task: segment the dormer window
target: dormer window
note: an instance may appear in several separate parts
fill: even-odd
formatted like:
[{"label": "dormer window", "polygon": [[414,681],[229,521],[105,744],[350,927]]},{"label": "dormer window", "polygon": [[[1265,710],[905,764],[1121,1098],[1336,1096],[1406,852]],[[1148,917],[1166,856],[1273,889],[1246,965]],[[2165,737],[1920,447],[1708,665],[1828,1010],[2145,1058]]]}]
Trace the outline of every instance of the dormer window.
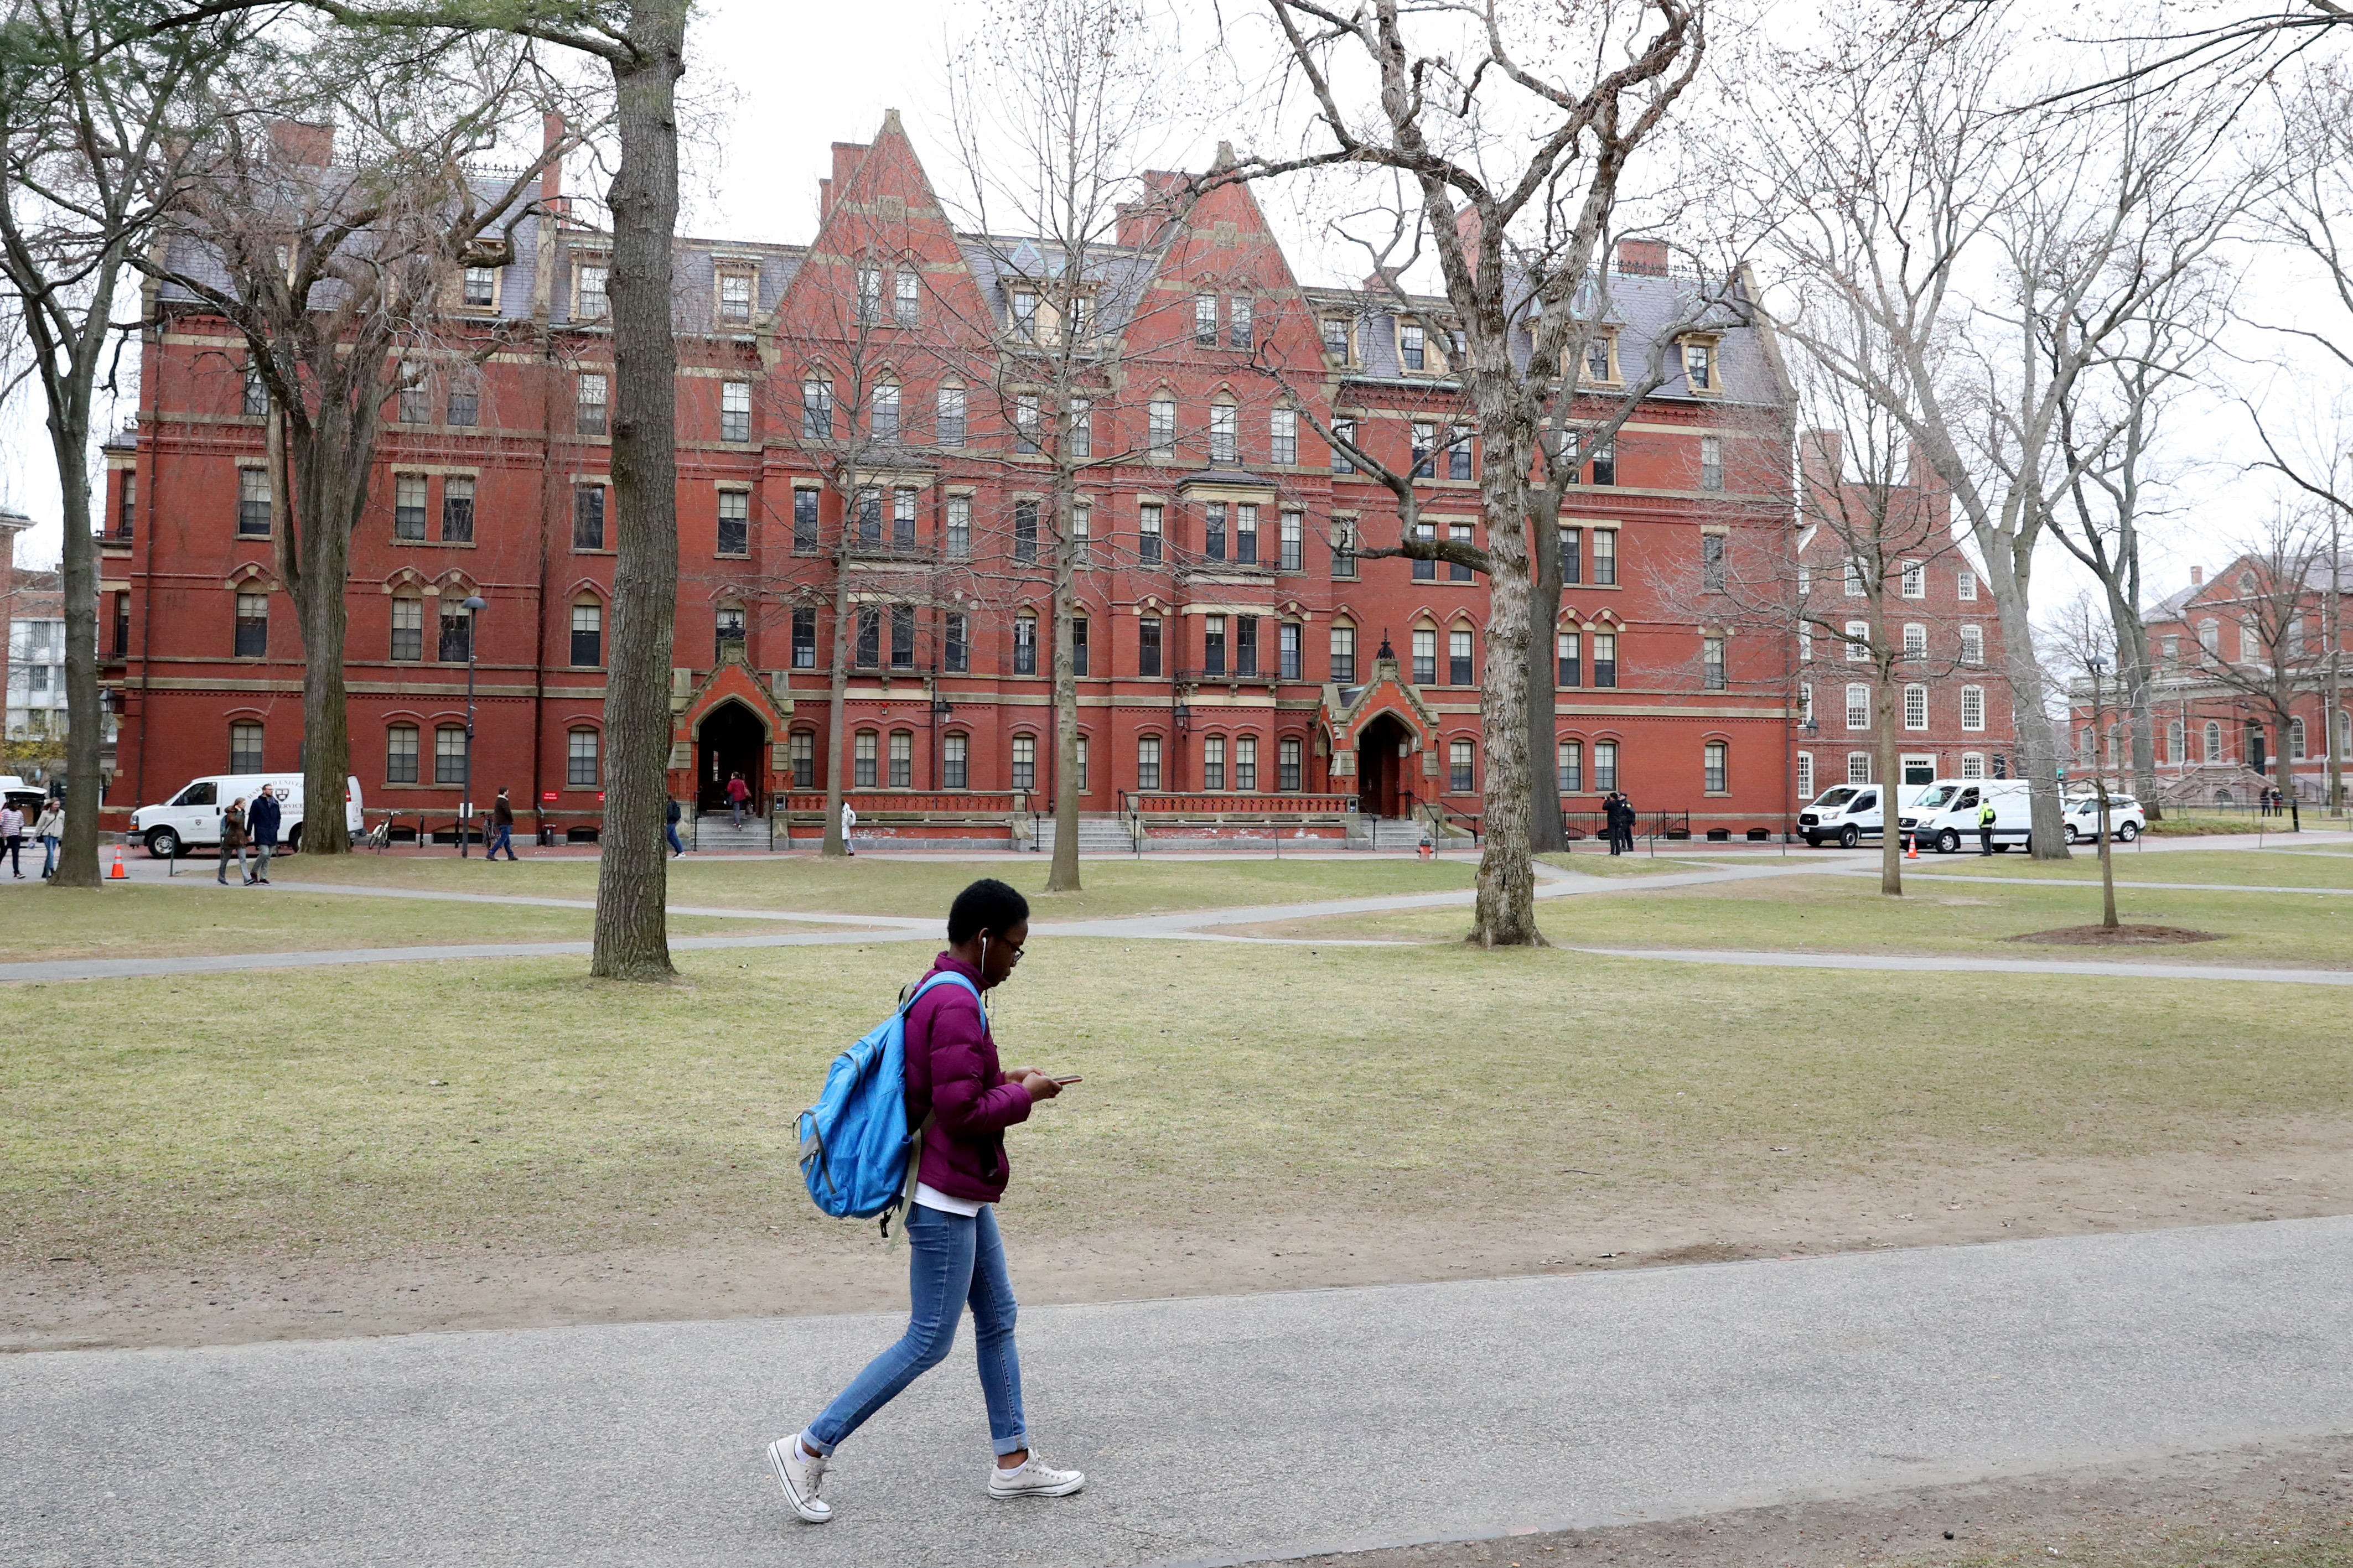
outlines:
[{"label": "dormer window", "polygon": [[1089,298],[1082,294],[1073,294],[1068,300],[1068,335],[1072,342],[1084,342],[1092,334],[1091,309]]},{"label": "dormer window", "polygon": [[1420,326],[1408,325],[1400,327],[1398,339],[1400,362],[1404,368],[1416,371],[1425,370],[1427,358],[1425,331]]},{"label": "dormer window", "polygon": [[1616,341],[1614,333],[1596,331],[1586,340],[1583,352],[1583,374],[1586,380],[1596,383],[1615,383],[1618,379],[1616,358]]},{"label": "dormer window", "polygon": [[1016,337],[1028,341],[1036,341],[1039,296],[1033,290],[1017,289],[1010,294],[1011,328]]},{"label": "dormer window", "polygon": [[724,268],[718,274],[718,321],[723,326],[749,326],[752,320],[754,276],[751,271],[742,268]]},{"label": "dormer window", "polygon": [[575,319],[584,321],[601,321],[609,315],[608,283],[609,268],[602,257],[580,262],[575,268],[575,300],[574,312]]},{"label": "dormer window", "polygon": [[464,269],[461,298],[464,307],[470,310],[487,310],[494,308],[496,301],[497,269],[488,267],[470,267]]},{"label": "dormer window", "polygon": [[1352,357],[1350,323],[1345,318],[1326,318],[1321,322],[1323,349],[1325,354],[1343,363],[1348,363]]},{"label": "dormer window", "polygon": [[1686,340],[1683,345],[1683,373],[1688,389],[1694,394],[1712,394],[1719,390],[1715,344],[1710,342]]},{"label": "dormer window", "polygon": [[1460,330],[1450,330],[1447,334],[1450,368],[1459,368],[1467,362],[1468,355],[1466,333]]}]

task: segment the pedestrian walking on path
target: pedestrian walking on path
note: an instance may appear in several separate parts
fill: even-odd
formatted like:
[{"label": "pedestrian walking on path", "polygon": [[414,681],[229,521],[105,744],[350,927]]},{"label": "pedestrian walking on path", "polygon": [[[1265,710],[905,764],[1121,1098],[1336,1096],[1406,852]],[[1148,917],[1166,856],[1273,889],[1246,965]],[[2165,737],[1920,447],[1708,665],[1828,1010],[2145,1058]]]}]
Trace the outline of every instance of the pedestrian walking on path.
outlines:
[{"label": "pedestrian walking on path", "polygon": [[[1036,1102],[1058,1096],[1062,1082],[1029,1068],[1001,1071],[982,1002],[963,985],[942,983],[917,997],[904,1023],[908,1125],[923,1130],[913,1205],[904,1220],[910,1259],[911,1316],[903,1337],[869,1363],[807,1428],[771,1444],[768,1457],[786,1494],[802,1520],[823,1523],[833,1516],[819,1492],[828,1464],[840,1443],[951,1350],[957,1321],[967,1302],[973,1312],[979,1373],[996,1459],[987,1485],[991,1498],[1061,1497],[1082,1489],[1084,1475],[1049,1468],[1029,1447],[1014,1336],[1016,1306],[994,1210],[1008,1181],[1003,1130],[1028,1119]],[[1029,931],[1029,906],[1019,891],[994,879],[976,881],[957,895],[948,918],[948,945],[930,973],[959,975],[986,992],[1008,980],[1022,955]]]},{"label": "pedestrian walking on path", "polygon": [[247,847],[247,822],[244,797],[237,797],[224,812],[221,818],[219,860],[216,881],[227,886],[227,872],[230,856],[235,855],[240,874],[249,885],[250,879]]},{"label": "pedestrian walking on path", "polygon": [[247,817],[247,826],[256,851],[252,871],[246,879],[246,885],[268,885],[268,866],[277,846],[281,820],[281,809],[273,790],[265,786],[256,797]]},{"label": "pedestrian walking on path", "polygon": [[665,834],[673,858],[682,857],[685,851],[679,831],[679,826],[682,818],[682,809],[678,800],[673,797],[667,801],[665,826]]},{"label": "pedestrian walking on path", "polygon": [[842,834],[845,854],[854,857],[854,848],[851,837],[858,820],[857,815],[849,802],[845,799],[842,808]]},{"label": "pedestrian walking on path", "polygon": [[494,861],[502,847],[510,863],[518,858],[512,847],[512,835],[514,824],[514,815],[507,788],[501,786],[497,793],[491,810],[493,836],[485,861]]},{"label": "pedestrian walking on path", "polygon": [[25,832],[25,821],[22,812],[12,805],[0,805],[0,854],[5,854],[10,862],[15,879],[25,879],[21,868],[21,851]]},{"label": "pedestrian walking on path", "polygon": [[58,846],[62,832],[62,809],[58,802],[51,800],[45,804],[33,829],[33,836],[44,848],[44,863],[40,875],[45,880],[53,875],[57,862]]},{"label": "pedestrian walking on path", "polygon": [[726,794],[733,814],[733,825],[739,829],[743,824],[746,806],[751,797],[751,790],[738,771],[732,775],[726,787]]}]

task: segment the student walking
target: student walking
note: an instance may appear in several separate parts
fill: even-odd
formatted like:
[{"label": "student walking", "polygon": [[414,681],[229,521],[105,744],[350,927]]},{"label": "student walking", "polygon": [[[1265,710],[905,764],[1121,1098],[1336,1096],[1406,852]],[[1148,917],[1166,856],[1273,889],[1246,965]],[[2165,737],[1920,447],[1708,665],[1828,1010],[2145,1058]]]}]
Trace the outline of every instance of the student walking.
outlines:
[{"label": "student walking", "polygon": [[485,858],[486,862],[495,860],[502,847],[510,863],[518,858],[512,847],[512,835],[514,824],[514,815],[507,788],[501,787],[498,791],[491,808],[493,837]]},{"label": "student walking", "polygon": [[858,820],[857,815],[849,802],[844,800],[841,816],[842,834],[845,854],[853,857],[855,853],[851,837]]},{"label": "student walking", "polygon": [[8,858],[16,879],[25,879],[21,868],[21,849],[24,837],[25,822],[21,811],[12,805],[0,805],[0,853]]},{"label": "student walking", "polygon": [[[1036,1102],[1059,1095],[1060,1082],[1030,1068],[1001,1071],[983,1005],[964,985],[943,983],[919,996],[905,1022],[906,1101],[909,1124],[923,1129],[913,1205],[903,1219],[910,1247],[911,1316],[902,1339],[873,1359],[808,1426],[769,1446],[771,1464],[797,1514],[812,1523],[830,1521],[833,1510],[819,1495],[825,1473],[839,1446],[899,1393],[948,1354],[965,1305],[973,1311],[979,1373],[996,1458],[987,1486],[991,1498],[1061,1497],[1082,1489],[1084,1475],[1047,1466],[1029,1447],[1014,1336],[1016,1307],[994,1209],[1008,1181],[1003,1131],[1028,1119]],[[1023,895],[1000,880],[982,879],[960,892],[948,914],[948,943],[930,973],[957,974],[985,992],[1004,983],[1022,957],[1029,912]]]},{"label": "student walking", "polygon": [[224,812],[221,818],[219,861],[216,882],[227,886],[229,857],[234,853],[241,875],[249,886],[251,878],[248,865],[247,844],[247,825],[244,797],[237,797]]},{"label": "student walking", "polygon": [[733,812],[733,825],[740,828],[743,823],[746,806],[751,797],[751,792],[741,773],[737,772],[732,775],[726,787],[726,795]]},{"label": "student walking", "polygon": [[33,836],[44,847],[44,863],[40,876],[45,879],[51,878],[57,863],[58,845],[62,831],[62,809],[58,803],[53,800],[46,803],[33,829]]},{"label": "student walking", "polygon": [[255,849],[253,871],[245,879],[245,885],[268,885],[267,870],[277,845],[281,819],[281,809],[273,790],[266,786],[257,796],[247,816],[247,826]]},{"label": "student walking", "polygon": [[685,851],[679,831],[679,825],[682,818],[682,809],[678,800],[673,797],[668,800],[666,809],[665,834],[673,858],[681,857]]}]

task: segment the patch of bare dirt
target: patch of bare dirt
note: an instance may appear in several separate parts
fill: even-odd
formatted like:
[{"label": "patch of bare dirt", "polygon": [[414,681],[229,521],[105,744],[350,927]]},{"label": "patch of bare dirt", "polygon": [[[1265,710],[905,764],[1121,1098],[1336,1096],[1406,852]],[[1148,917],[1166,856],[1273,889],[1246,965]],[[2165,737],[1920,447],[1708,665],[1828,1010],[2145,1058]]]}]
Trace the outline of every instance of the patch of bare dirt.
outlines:
[{"label": "patch of bare dirt", "polygon": [[2004,939],[2012,942],[2073,946],[2148,946],[2190,944],[2222,940],[2222,935],[2185,928],[2159,925],[2123,923],[2113,929],[2092,924],[2018,935]]},{"label": "patch of bare dirt", "polygon": [[2246,1565],[2250,1568],[2332,1568],[2353,1560],[2353,1437],[2337,1436],[2309,1443],[2263,1446],[1850,1499],[1827,1498],[1667,1521],[1508,1535],[1288,1560],[1299,1568],[1826,1568],[1835,1564],[1984,1565],[2036,1563],[2053,1568],[2181,1568],[2188,1564]]},{"label": "patch of bare dirt", "polygon": [[[1632,1268],[2330,1215],[2353,1211],[2353,1122],[2332,1116],[2246,1129],[2222,1152],[2124,1159],[2014,1160],[1955,1166],[1927,1157],[1839,1177],[1789,1180],[1763,1191],[1583,1189],[1565,1184],[1538,1208],[1416,1215],[1338,1207],[1280,1214],[1202,1207],[1148,1226],[1085,1228],[1010,1201],[1000,1210],[1021,1299],[1037,1303],[1192,1296]],[[711,1237],[662,1248],[565,1255],[500,1245],[393,1256],[246,1254],[176,1268],[114,1266],[102,1258],[26,1259],[0,1273],[0,1352],[185,1345],[565,1324],[904,1310],[904,1252],[878,1244],[873,1226],[811,1222],[769,1237]]]}]

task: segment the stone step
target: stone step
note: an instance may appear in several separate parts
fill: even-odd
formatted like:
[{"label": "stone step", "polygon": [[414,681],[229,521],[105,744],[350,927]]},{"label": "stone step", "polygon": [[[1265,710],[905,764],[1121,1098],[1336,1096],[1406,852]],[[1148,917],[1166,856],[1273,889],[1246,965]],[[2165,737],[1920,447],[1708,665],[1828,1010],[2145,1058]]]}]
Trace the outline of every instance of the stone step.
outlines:
[{"label": "stone step", "polygon": [[[1083,855],[1132,854],[1134,847],[1124,823],[1113,818],[1082,817],[1077,825],[1079,851]],[[1058,826],[1051,817],[1040,817],[1037,826],[1039,853],[1051,855],[1058,841]]]},{"label": "stone step", "polygon": [[727,815],[700,817],[693,825],[691,846],[695,850],[707,852],[765,853],[772,848],[770,825],[766,818],[747,818],[741,827],[736,827]]}]

